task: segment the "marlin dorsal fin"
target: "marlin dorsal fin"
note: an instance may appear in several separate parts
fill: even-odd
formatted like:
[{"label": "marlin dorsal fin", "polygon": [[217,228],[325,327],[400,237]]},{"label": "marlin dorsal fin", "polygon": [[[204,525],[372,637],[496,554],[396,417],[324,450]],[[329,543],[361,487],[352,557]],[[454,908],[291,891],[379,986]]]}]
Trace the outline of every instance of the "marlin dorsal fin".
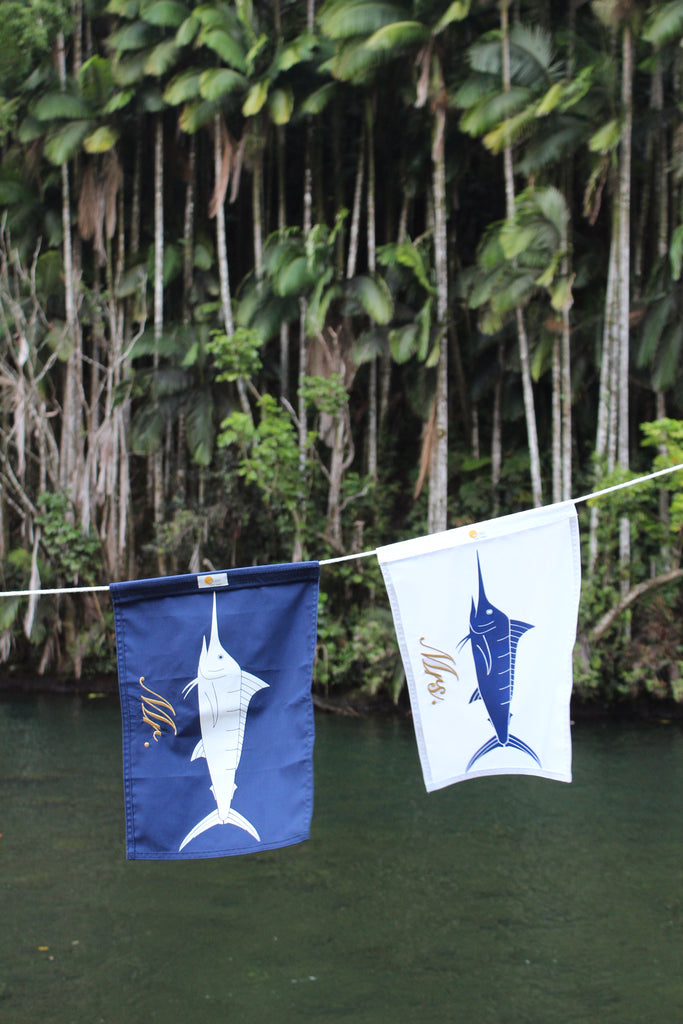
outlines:
[{"label": "marlin dorsal fin", "polygon": [[527,631],[533,628],[533,625],[519,620],[512,619],[510,622],[510,670],[511,694],[514,687],[516,653],[519,640]]}]

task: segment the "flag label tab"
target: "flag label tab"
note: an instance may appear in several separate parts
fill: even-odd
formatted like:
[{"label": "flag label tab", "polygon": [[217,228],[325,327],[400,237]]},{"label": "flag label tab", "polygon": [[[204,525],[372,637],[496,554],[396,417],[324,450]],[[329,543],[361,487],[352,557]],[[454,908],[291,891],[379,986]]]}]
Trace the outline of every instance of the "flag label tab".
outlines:
[{"label": "flag label tab", "polygon": [[227,587],[229,584],[227,571],[219,572],[201,575],[197,576],[197,584],[199,589],[211,589],[219,587]]}]

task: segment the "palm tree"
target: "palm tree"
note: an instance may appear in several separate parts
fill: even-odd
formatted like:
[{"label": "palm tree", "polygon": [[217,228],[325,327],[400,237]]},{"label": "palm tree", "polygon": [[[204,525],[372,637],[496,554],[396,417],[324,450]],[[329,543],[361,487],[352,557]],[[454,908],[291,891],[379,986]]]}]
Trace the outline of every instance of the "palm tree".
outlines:
[{"label": "palm tree", "polygon": [[[519,24],[510,27],[508,18],[509,2],[505,0],[500,4],[501,20],[500,33],[489,33],[470,47],[467,55],[473,73],[456,95],[457,103],[465,109],[460,126],[467,132],[482,139],[489,150],[503,154],[506,216],[511,225],[515,217],[515,189],[512,145],[519,139],[526,139],[538,117],[552,110],[562,95],[565,106],[568,102],[560,87],[561,67],[555,60],[549,33]],[[528,338],[522,305],[517,305],[514,311],[521,367],[534,505],[542,502],[541,470]],[[537,153],[535,159],[527,152],[527,167],[547,158],[548,142],[546,137],[544,154]],[[569,396],[564,396],[567,409]],[[565,444],[567,458],[569,445]]]},{"label": "palm tree", "polygon": [[406,18],[403,9],[387,4],[364,4],[359,0],[332,0],[320,15],[323,27],[332,38],[341,40],[341,46],[335,58],[335,75],[350,81],[366,81],[374,68],[381,63],[410,55],[417,56],[419,71],[415,102],[417,109],[428,107],[432,112],[432,158],[433,236],[437,285],[437,318],[440,334],[435,396],[429,428],[425,433],[425,446],[429,453],[430,477],[428,532],[444,530],[447,524],[448,463],[448,354],[446,325],[448,313],[447,220],[445,157],[445,131],[448,102],[441,56],[442,35],[453,22],[463,20],[469,12],[469,0],[452,3],[441,17],[432,24]]}]

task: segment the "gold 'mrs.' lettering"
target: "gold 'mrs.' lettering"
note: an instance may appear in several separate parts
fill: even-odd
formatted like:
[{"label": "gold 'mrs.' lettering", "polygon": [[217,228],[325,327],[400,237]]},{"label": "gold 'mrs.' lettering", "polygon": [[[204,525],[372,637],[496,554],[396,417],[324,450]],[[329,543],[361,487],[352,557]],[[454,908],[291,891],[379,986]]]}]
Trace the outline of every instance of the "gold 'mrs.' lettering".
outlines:
[{"label": "gold 'mrs.' lettering", "polygon": [[433,699],[433,703],[444,700],[447,692],[444,682],[444,674],[452,674],[456,679],[460,678],[455,668],[455,660],[451,655],[444,651],[425,643],[424,637],[420,637],[420,644],[425,649],[422,655],[423,668],[425,675],[433,677],[427,684],[427,689]]}]

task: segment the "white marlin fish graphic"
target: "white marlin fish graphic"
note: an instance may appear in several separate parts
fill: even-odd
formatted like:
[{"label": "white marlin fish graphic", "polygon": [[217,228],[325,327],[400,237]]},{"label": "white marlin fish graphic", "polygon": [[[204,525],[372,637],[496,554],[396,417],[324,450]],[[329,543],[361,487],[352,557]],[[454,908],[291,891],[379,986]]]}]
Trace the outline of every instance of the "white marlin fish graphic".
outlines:
[{"label": "white marlin fish graphic", "polygon": [[196,824],[184,839],[179,848],[179,852],[191,841],[205,831],[219,824],[233,824],[245,830],[260,843],[260,837],[254,826],[230,805],[236,788],[235,777],[241,755],[248,707],[253,694],[269,685],[240,667],[222,645],[218,635],[216,608],[216,596],[214,593],[211,633],[208,647],[203,637],[197,677],[183,689],[184,698],[197,687],[201,737],[192,754],[192,760],[205,756],[212,782],[211,789],[218,807]]}]

